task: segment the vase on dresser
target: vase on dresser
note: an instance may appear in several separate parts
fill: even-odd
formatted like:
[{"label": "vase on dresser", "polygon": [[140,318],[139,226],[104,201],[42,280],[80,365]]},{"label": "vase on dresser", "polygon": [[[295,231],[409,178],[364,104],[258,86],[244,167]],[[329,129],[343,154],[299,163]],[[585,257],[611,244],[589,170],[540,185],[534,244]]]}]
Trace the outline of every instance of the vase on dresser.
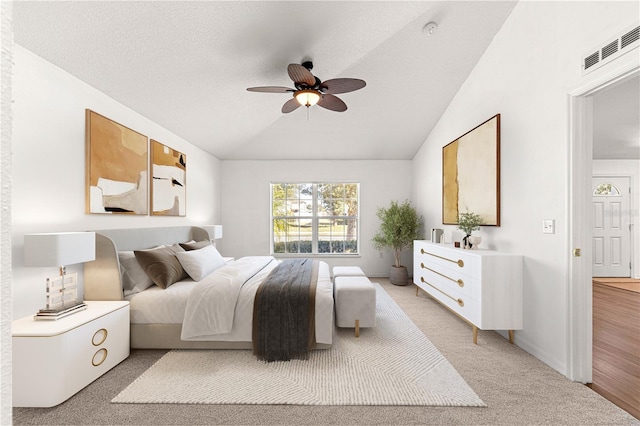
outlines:
[{"label": "vase on dresser", "polygon": [[465,249],[469,249],[471,248],[471,244],[470,239],[471,235],[469,234],[467,234],[462,240],[462,248]]},{"label": "vase on dresser", "polygon": [[481,241],[481,237],[468,234],[463,238],[462,243],[462,247],[465,249],[477,249]]}]

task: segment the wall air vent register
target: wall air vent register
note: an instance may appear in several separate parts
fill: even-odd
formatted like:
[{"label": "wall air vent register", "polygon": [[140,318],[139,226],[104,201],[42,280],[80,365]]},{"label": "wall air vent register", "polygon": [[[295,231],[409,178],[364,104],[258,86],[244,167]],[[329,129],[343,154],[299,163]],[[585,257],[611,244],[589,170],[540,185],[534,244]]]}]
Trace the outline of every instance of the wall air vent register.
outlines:
[{"label": "wall air vent register", "polygon": [[637,24],[617,35],[614,40],[610,40],[602,46],[590,51],[584,56],[582,66],[583,75],[601,67],[605,64],[610,62],[626,53],[631,51],[640,45],[640,25]]}]

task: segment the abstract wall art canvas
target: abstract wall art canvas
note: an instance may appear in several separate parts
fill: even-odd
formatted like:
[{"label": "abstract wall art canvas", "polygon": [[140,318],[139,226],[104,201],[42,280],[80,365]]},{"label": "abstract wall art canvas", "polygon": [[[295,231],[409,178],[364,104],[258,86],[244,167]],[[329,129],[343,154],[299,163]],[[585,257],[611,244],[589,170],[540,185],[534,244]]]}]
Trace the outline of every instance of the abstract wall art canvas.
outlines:
[{"label": "abstract wall art canvas", "polygon": [[87,108],[86,113],[86,192],[85,197],[86,203],[86,213],[128,214],[143,215],[148,214],[148,140],[146,136],[109,119]]},{"label": "abstract wall art canvas", "polygon": [[500,114],[498,114],[443,147],[443,224],[458,224],[459,213],[472,212],[481,216],[485,225],[500,226]]},{"label": "abstract wall art canvas", "polygon": [[152,215],[175,216],[186,216],[186,155],[159,142],[151,139],[151,171],[152,175],[151,184],[151,197]]}]

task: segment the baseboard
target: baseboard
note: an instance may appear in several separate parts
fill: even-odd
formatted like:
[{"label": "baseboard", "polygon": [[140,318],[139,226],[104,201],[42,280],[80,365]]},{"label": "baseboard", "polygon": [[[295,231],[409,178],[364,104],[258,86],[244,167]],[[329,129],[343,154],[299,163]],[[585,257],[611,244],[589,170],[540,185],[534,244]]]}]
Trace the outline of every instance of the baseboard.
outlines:
[{"label": "baseboard", "polygon": [[[567,370],[566,363],[556,359],[520,335],[516,329],[514,343],[519,347],[564,376],[567,377]],[[368,275],[369,278],[388,278],[388,276],[378,275]],[[506,331],[496,331],[502,336],[508,339],[508,335]],[[409,285],[414,285],[413,281],[413,277],[409,277]]]},{"label": "baseboard", "polygon": [[516,345],[564,376],[567,377],[567,369],[566,362],[557,360],[546,352],[542,350],[525,338],[519,335],[518,331],[516,329],[514,341]]}]

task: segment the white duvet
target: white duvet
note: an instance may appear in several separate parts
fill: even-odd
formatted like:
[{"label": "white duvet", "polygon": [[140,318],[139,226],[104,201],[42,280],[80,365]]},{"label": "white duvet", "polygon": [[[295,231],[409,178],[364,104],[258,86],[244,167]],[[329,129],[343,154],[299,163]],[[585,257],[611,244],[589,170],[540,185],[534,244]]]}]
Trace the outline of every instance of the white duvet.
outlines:
[{"label": "white duvet", "polygon": [[181,336],[181,340],[195,340],[204,338],[208,336],[228,333],[232,330],[236,307],[242,286],[271,264],[276,264],[275,258],[267,256],[243,257],[236,262],[225,266],[212,273],[197,283],[190,293],[187,302],[184,317]]},{"label": "white duvet", "polygon": [[[166,289],[154,287],[126,298],[130,301],[132,324],[143,324],[162,323],[167,324],[182,323],[182,340],[243,341],[250,342],[252,337],[253,303],[258,286],[280,262],[271,256],[250,256],[241,258],[217,270],[199,282],[188,280],[176,283]],[[329,265],[321,261],[319,267],[319,274],[316,292],[316,313],[315,317],[316,339],[318,343],[331,344],[333,331],[333,289],[329,274]]]}]

